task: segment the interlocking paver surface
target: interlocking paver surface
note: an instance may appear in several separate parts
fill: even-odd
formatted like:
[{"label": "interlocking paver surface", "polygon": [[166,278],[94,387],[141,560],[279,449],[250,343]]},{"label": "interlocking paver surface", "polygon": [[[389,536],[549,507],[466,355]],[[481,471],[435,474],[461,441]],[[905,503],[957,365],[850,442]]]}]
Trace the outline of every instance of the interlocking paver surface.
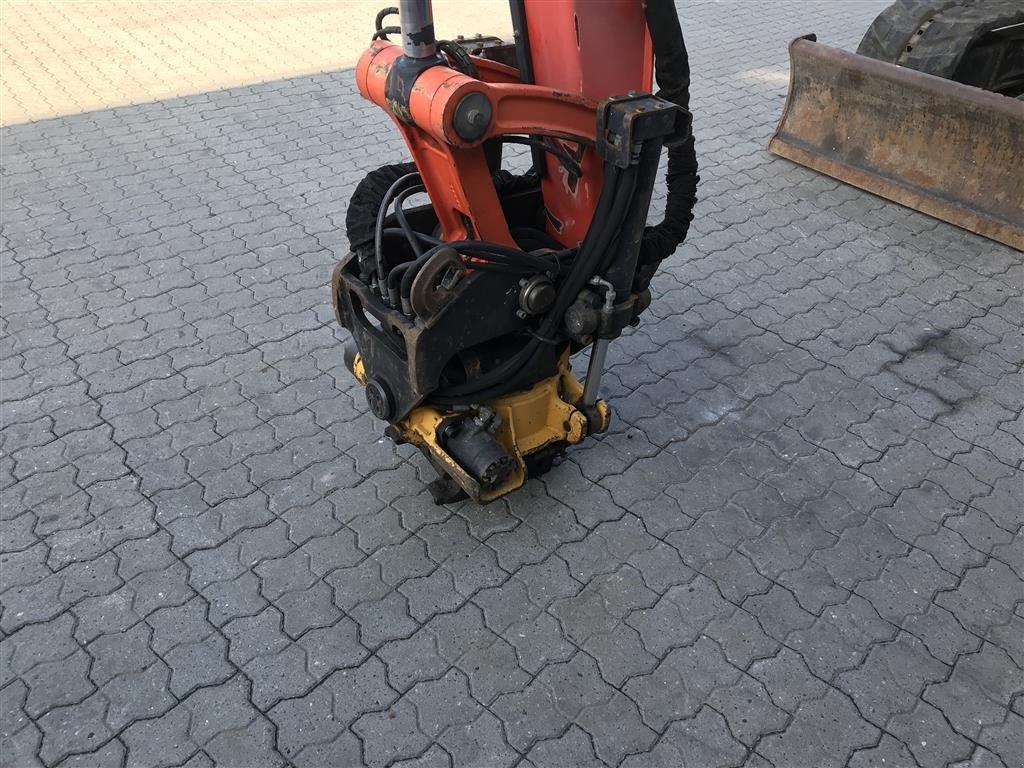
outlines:
[{"label": "interlocking paver surface", "polygon": [[779,2],[757,4],[687,3],[681,8],[694,66],[693,104],[703,180],[691,237],[660,273],[647,322],[615,344],[605,390],[617,414],[611,433],[574,450],[552,473],[498,504],[435,507],[423,489],[426,467],[414,451],[384,441],[344,363],[326,286],[331,265],[345,250],[343,220],[347,197],[366,170],[404,155],[387,117],[358,98],[349,70],[4,128],[3,137],[3,494],[0,674],[4,765],[629,766],[1019,765],[1024,751],[1024,594],[1022,548],[1021,255],[772,157],[764,149],[786,91],[786,40],[810,31],[850,48],[884,2]]},{"label": "interlocking paver surface", "polygon": [[[137,103],[351,67],[366,47],[367,32],[383,2],[371,0],[172,0],[4,0],[0,7],[0,60],[3,64],[3,77],[0,81],[0,125]],[[485,29],[489,34],[508,35],[512,29],[508,5],[500,0],[446,0],[434,13],[440,29],[457,27],[470,35]]]}]

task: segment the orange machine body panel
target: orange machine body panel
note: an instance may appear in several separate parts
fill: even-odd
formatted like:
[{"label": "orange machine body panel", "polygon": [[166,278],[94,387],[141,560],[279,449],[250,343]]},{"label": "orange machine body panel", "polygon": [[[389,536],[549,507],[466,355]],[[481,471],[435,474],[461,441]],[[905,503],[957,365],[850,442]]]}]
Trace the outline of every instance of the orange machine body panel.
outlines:
[{"label": "orange machine body panel", "polygon": [[[440,222],[443,240],[479,239],[514,246],[489,172],[482,142],[499,135],[526,134],[567,141],[565,148],[571,152],[581,149],[582,178],[577,178],[548,155],[542,190],[551,234],[566,246],[574,246],[583,240],[593,215],[602,182],[602,162],[594,150],[597,104],[609,96],[651,88],[653,57],[641,3],[637,0],[526,0],[524,5],[531,48],[535,84],[521,85],[515,69],[474,57],[481,79],[475,79],[443,65],[432,67],[419,74],[408,100],[409,123],[394,114],[386,98],[387,77],[396,59],[404,54],[401,48],[386,41],[374,41],[356,66],[356,81],[361,94],[389,113],[404,136]],[[482,92],[492,104],[493,117],[485,135],[473,141],[462,140],[452,122],[459,101],[472,92]]]},{"label": "orange machine body panel", "polygon": [[[637,0],[524,0],[526,25],[530,43],[534,83],[598,102],[612,95],[623,95],[631,91],[651,92],[653,76],[653,52],[642,3]],[[592,149],[585,150],[581,159],[583,178],[579,180],[568,178],[558,161],[550,156],[546,158],[547,172],[542,183],[542,192],[550,218],[548,231],[565,245],[572,246],[582,240],[590,223],[602,182],[602,161]]]}]

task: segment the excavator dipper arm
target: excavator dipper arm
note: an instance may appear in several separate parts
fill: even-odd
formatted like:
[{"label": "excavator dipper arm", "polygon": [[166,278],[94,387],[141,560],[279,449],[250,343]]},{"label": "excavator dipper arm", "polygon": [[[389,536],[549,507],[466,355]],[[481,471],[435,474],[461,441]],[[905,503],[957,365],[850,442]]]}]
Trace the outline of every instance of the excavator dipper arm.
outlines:
[{"label": "excavator dipper arm", "polygon": [[[566,447],[607,428],[611,411],[597,395],[608,345],[650,304],[649,282],[658,264],[681,242],[690,219],[697,181],[687,93],[689,71],[677,16],[670,0],[604,0],[512,0],[516,69],[487,57],[488,47],[473,55],[456,43],[435,40],[430,0],[402,0],[400,8],[380,12],[373,42],[357,64],[356,77],[360,94],[390,114],[414,161],[373,170],[355,190],[346,220],[352,252],[335,267],[332,288],[338,321],[353,334],[345,360],[366,391],[367,403],[395,441],[416,444],[440,474],[430,488],[439,503],[467,495],[482,503],[508,493],[549,468]],[[664,222],[645,226],[662,150],[669,145],[669,202]],[[522,143],[533,151],[533,169],[516,177],[501,167],[503,146]],[[587,381],[580,383],[570,371],[569,356],[591,348]],[[665,99],[649,93],[655,60]],[[406,208],[405,200],[425,193],[429,203]],[[385,28],[382,21],[398,10],[401,25]],[[400,33],[401,47],[389,40]]]}]

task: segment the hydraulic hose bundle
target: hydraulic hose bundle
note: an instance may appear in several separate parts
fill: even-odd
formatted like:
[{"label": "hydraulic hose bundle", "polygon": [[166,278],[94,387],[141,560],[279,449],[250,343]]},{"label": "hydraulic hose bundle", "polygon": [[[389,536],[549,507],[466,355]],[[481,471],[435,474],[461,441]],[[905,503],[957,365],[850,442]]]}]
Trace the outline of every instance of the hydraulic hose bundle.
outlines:
[{"label": "hydraulic hose bundle", "polygon": [[[664,217],[661,223],[647,228],[642,241],[638,271],[633,288],[641,290],[647,287],[661,262],[673,254],[686,237],[696,201],[696,192],[699,179],[694,140],[692,133],[684,142],[669,149],[666,178],[667,196]],[[658,96],[689,110],[690,67],[686,48],[677,12],[671,0],[646,0],[645,14],[654,52],[656,80],[660,88]]]}]

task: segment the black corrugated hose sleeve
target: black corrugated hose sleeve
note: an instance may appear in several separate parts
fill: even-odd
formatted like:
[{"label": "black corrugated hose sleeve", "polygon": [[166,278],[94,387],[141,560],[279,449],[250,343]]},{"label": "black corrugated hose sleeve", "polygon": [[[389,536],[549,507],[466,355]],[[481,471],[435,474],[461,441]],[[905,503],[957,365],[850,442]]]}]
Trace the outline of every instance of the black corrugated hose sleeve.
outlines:
[{"label": "black corrugated hose sleeve", "polygon": [[[664,218],[661,223],[646,228],[641,245],[638,270],[634,286],[635,291],[645,289],[662,261],[672,255],[686,237],[696,201],[696,191],[699,180],[694,141],[692,136],[683,143],[669,148],[666,178],[667,194]],[[659,87],[658,96],[689,110],[690,66],[677,12],[673,0],[646,0],[645,13],[655,59],[655,75]]]}]

